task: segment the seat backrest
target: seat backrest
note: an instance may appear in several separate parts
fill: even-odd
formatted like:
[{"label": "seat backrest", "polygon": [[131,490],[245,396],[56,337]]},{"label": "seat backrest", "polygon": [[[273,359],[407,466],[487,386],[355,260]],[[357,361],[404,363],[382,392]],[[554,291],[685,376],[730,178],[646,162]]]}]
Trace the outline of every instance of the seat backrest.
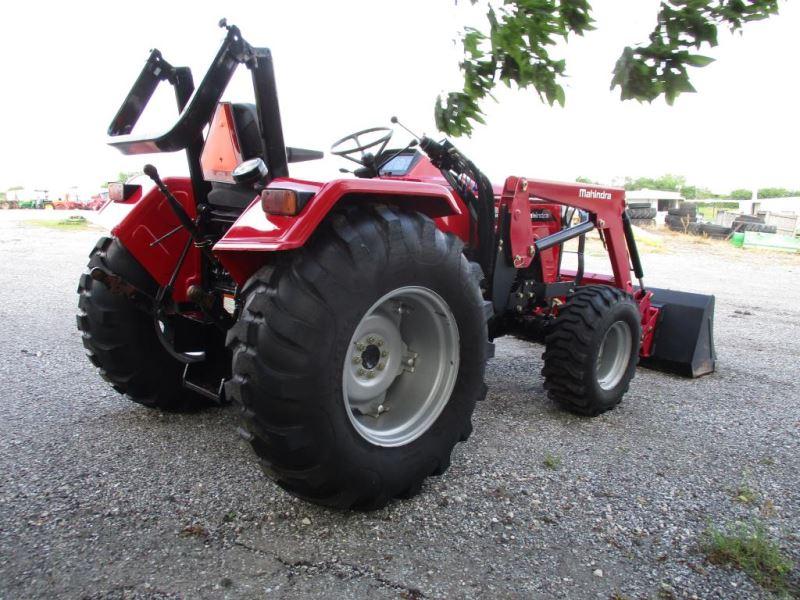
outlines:
[{"label": "seat backrest", "polygon": [[250,103],[235,103],[230,106],[232,106],[235,125],[242,150],[244,160],[257,157],[264,159],[262,144],[258,124],[258,117],[256,106]]}]

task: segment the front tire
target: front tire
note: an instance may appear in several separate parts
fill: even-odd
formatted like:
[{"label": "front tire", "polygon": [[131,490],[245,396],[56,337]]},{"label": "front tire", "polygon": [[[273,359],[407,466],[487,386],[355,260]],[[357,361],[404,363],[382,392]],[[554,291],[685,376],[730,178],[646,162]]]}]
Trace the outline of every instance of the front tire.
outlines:
[{"label": "front tire", "polygon": [[[227,337],[233,358],[233,377],[227,386],[228,395],[241,406],[245,432],[267,475],[292,494],[321,505],[341,508],[376,509],[397,497],[411,497],[419,491],[426,476],[442,474],[449,466],[452,448],[471,434],[471,417],[476,402],[486,394],[483,378],[487,353],[487,331],[479,285],[456,237],[440,232],[429,218],[378,206],[335,214],[322,224],[312,240],[285,265],[261,268],[244,287],[242,315]],[[410,311],[398,320],[392,314],[391,307]]]},{"label": "front tire", "polygon": [[641,335],[640,313],[636,304],[631,296],[616,288],[603,285],[590,285],[578,289],[560,309],[545,338],[544,366],[542,372],[549,397],[569,411],[586,416],[596,416],[615,407],[627,391],[637,367]]}]

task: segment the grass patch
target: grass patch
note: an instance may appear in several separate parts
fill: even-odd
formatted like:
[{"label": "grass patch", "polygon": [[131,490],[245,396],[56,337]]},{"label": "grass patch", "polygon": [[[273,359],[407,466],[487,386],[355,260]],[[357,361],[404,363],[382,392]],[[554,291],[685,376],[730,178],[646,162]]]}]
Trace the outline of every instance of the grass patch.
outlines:
[{"label": "grass patch", "polygon": [[556,470],[560,467],[561,463],[561,457],[548,453],[546,453],[543,459],[542,463],[545,468],[552,470]]},{"label": "grass patch", "polygon": [[224,514],[222,520],[223,523],[228,523],[233,522],[236,518],[236,514],[235,512],[231,510]]},{"label": "grass patch", "polygon": [[741,523],[728,530],[722,530],[712,526],[708,527],[704,534],[701,548],[710,562],[718,565],[733,566],[745,572],[759,585],[776,592],[789,592],[789,576],[793,566],[790,560],[782,554],[777,544],[769,538],[764,526],[760,523],[750,526]]},{"label": "grass patch", "polygon": [[89,221],[85,217],[79,216],[73,216],[66,219],[56,220],[51,220],[41,219],[24,221],[26,224],[60,230],[69,230],[71,231],[88,229],[90,225]]},{"label": "grass patch", "polygon": [[776,511],[775,506],[772,500],[767,498],[761,503],[760,514],[763,518],[769,518],[775,515]]},{"label": "grass patch", "polygon": [[758,493],[749,486],[746,482],[742,482],[734,492],[734,498],[735,500],[744,504],[751,504],[755,502],[759,499]]}]

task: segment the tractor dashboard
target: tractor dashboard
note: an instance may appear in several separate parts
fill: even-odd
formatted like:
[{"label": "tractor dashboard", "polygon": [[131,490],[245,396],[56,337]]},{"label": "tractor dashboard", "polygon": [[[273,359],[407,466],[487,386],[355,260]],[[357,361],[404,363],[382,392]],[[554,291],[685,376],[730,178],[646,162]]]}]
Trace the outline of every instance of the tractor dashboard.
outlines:
[{"label": "tractor dashboard", "polygon": [[383,160],[389,159],[381,167],[379,172],[380,176],[397,177],[406,176],[422,157],[421,153],[412,149],[400,151],[399,154],[397,150],[386,150],[377,161],[379,165]]}]

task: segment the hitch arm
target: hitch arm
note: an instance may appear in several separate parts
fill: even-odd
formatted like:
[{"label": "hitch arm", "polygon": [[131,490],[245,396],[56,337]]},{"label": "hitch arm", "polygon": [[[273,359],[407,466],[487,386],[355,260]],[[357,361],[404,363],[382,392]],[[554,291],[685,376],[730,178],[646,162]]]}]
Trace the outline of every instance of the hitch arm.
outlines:
[{"label": "hitch arm", "polygon": [[90,270],[90,277],[103,285],[113,294],[127,298],[135,305],[145,312],[152,313],[155,300],[152,296],[137,287],[120,276],[102,267],[96,266]]}]

